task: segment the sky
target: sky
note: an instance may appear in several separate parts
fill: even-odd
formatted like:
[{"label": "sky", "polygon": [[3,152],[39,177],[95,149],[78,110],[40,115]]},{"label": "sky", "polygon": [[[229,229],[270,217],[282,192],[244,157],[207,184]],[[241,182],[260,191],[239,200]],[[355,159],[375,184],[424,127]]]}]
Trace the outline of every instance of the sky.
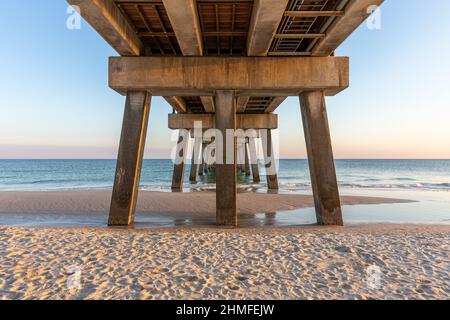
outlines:
[{"label": "sky", "polygon": [[[31,158],[116,158],[125,99],[107,86],[107,58],[118,54],[83,20],[80,30],[69,30],[66,26],[68,4],[63,0],[24,0],[20,1],[0,0],[0,36],[2,43],[0,54],[0,159]],[[432,9],[424,10],[423,0],[385,0],[381,10],[381,29],[369,29],[365,23],[336,51],[336,55],[350,57],[350,87],[336,96],[327,98],[327,106],[335,158],[433,158],[450,159],[450,18],[450,0],[434,0]],[[279,115],[278,144],[280,158],[306,158],[306,152],[298,98],[290,97],[276,110]],[[153,97],[145,154],[145,158],[169,158],[177,134],[167,128],[167,116],[172,109],[161,97]]]}]

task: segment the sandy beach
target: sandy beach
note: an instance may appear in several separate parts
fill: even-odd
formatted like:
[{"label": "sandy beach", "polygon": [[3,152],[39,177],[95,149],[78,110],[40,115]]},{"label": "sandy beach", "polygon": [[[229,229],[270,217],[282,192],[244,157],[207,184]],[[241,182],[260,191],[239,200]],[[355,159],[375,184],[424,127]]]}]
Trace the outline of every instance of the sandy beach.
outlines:
[{"label": "sandy beach", "polygon": [[[225,230],[185,228],[138,230],[79,228],[42,228],[0,227],[0,298],[5,299],[372,299],[446,299],[450,298],[449,255],[450,226],[379,225],[369,226],[276,228]],[[373,270],[378,270],[379,278],[371,278]]]},{"label": "sandy beach", "polygon": [[[448,299],[450,295],[449,286],[450,226],[414,225],[351,225],[344,227],[329,227],[307,226],[254,228],[251,223],[235,230],[216,229],[213,225],[194,224],[192,226],[136,229],[130,228],[82,227],[34,227],[0,226],[0,296],[3,299],[370,299]],[[56,216],[83,216],[98,215],[104,225],[110,195],[108,191],[72,191],[68,192],[0,192],[0,225],[9,217],[16,215],[27,218],[39,215],[46,219]],[[169,215],[175,217],[189,217],[195,221],[208,221],[213,224],[215,195],[211,192],[171,193],[141,192],[138,206],[140,215]],[[311,196],[275,194],[241,193],[238,198],[241,217],[261,212],[268,212],[313,206]],[[398,203],[404,200],[353,196],[341,198],[344,205],[365,204]]]}]

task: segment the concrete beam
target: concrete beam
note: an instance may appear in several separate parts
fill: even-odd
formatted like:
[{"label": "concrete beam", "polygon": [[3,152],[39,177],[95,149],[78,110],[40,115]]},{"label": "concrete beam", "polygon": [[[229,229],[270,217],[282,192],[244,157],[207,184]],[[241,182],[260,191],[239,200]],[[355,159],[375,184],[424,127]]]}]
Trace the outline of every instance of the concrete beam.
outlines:
[{"label": "concrete beam", "polygon": [[274,97],[274,98],[270,104],[269,104],[265,110],[266,113],[274,112],[281,104],[286,98],[287,97]]},{"label": "concrete beam", "polygon": [[185,100],[181,97],[171,96],[167,96],[163,98],[171,105],[171,107],[179,113],[183,113],[187,112],[187,108]]},{"label": "concrete beam", "polygon": [[200,98],[204,107],[205,111],[205,112],[210,113],[214,113],[215,111],[214,98],[211,96],[201,96]]},{"label": "concrete beam", "polygon": [[130,92],[127,96],[117,162],[108,223],[111,226],[124,226],[132,224],[134,220],[143,155],[144,151],[150,106],[151,96],[146,92]]},{"label": "concrete beam", "polygon": [[143,46],[133,27],[130,24],[127,19],[125,19],[113,0],[66,0],[69,4],[78,6],[80,8],[82,17],[121,55],[124,56],[139,56],[143,50]]},{"label": "concrete beam", "polygon": [[179,45],[184,56],[203,56],[203,44],[199,20],[198,18],[196,2],[195,0],[163,0],[166,11],[175,33]]},{"label": "concrete beam", "polygon": [[[194,129],[195,122],[202,122],[202,129],[216,128],[216,117],[212,114],[168,114],[168,125],[169,129]],[[242,129],[276,129],[278,126],[278,114],[267,113],[265,114],[238,114],[236,117],[237,128]]]},{"label": "concrete beam", "polygon": [[313,193],[318,224],[323,225],[343,225],[343,221],[334,161],[325,100],[324,92],[310,92],[304,93],[300,96],[301,110],[309,164]]},{"label": "concrete beam", "polygon": [[333,95],[343,90],[349,86],[349,57],[317,57],[313,58],[299,57],[172,57],[111,57],[109,63],[109,86],[115,90],[122,92],[133,90],[147,90],[154,95],[170,96],[175,95],[179,96],[188,95],[204,96],[213,95],[216,90],[238,90],[240,94],[248,96],[262,94],[269,96],[281,96],[298,95],[300,92],[319,89],[329,95]]},{"label": "concrete beam", "polygon": [[241,113],[245,112],[246,107],[250,98],[249,96],[241,96],[237,97],[237,113]]},{"label": "concrete beam", "polygon": [[267,56],[275,34],[276,33],[281,20],[287,7],[288,0],[279,0],[275,1],[271,0],[255,0],[252,12],[252,16],[249,29],[247,44],[247,56]]},{"label": "concrete beam", "polygon": [[350,1],[345,8],[345,14],[339,17],[335,18],[334,22],[329,27],[325,37],[318,42],[312,49],[312,56],[329,56],[352,34],[359,25],[363,23],[370,14],[369,7],[373,5],[380,6],[384,0],[350,0]]}]

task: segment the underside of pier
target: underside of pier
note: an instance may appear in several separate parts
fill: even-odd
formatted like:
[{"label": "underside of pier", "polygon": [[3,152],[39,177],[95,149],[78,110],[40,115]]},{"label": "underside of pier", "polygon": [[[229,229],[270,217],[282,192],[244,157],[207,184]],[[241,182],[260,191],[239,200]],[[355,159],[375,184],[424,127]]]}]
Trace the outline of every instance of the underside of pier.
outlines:
[{"label": "underside of pier", "polygon": [[[191,167],[190,180],[194,181],[210,164],[215,171],[217,199],[216,213],[218,226],[237,227],[236,176],[238,168],[248,176],[252,170],[254,182],[260,181],[255,149],[257,139],[261,139],[265,157],[268,190],[278,189],[271,130],[278,128],[278,120],[274,112],[287,96],[299,96],[318,224],[342,226],[343,222],[326,109],[325,97],[336,94],[349,87],[349,58],[334,56],[335,50],[384,0],[152,0],[67,0],[70,4],[78,6],[83,17],[121,56],[109,58],[109,86],[126,97],[125,111],[109,219],[109,225],[129,225],[133,223],[148,120],[152,96],[163,96],[175,111],[169,115],[169,128],[180,131],[172,188],[179,191],[183,187],[184,166],[187,155],[186,142],[194,137],[193,158],[198,159],[200,167]],[[214,129],[225,137],[222,145],[194,134],[196,126],[200,121],[203,130]],[[227,134],[238,129],[255,131],[257,135],[240,137]],[[205,162],[202,150],[209,145],[213,151]],[[244,159],[241,168],[237,159]]]}]

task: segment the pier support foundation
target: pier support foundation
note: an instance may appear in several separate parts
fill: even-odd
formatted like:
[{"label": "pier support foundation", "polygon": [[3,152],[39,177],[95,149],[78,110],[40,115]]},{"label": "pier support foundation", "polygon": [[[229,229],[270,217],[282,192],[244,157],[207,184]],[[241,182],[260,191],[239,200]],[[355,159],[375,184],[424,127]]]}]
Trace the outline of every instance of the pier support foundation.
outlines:
[{"label": "pier support foundation", "polygon": [[138,191],[141,170],[150,109],[151,95],[143,90],[142,92],[128,92],[126,102],[121,135],[116,168],[115,177],[112,195],[108,225],[113,226],[124,226],[132,224],[134,220]]},{"label": "pier support foundation", "polygon": [[[223,140],[222,146],[216,146],[222,150],[216,150],[216,221],[219,226],[237,227],[237,191],[236,160],[237,154],[236,147],[236,138],[234,134],[236,127],[236,101],[233,91],[216,91],[215,100],[216,111],[215,115],[216,127],[222,134]],[[226,133],[227,129],[232,129],[232,135]],[[229,147],[231,143],[232,147]]]},{"label": "pier support foundation", "polygon": [[318,224],[323,225],[343,225],[343,221],[340,202],[334,161],[326,107],[325,96],[322,91],[315,91],[313,92],[306,92],[300,95],[301,110],[309,164],[316,213]]}]

